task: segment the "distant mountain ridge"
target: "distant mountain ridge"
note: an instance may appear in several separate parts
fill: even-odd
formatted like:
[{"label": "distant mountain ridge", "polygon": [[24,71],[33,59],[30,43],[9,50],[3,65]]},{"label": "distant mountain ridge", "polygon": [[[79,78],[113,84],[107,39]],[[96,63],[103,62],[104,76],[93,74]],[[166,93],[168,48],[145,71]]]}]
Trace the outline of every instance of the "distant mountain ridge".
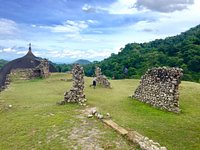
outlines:
[{"label": "distant mountain ridge", "polygon": [[77,63],[83,65],[91,64],[92,63],[88,60],[84,59],[80,59],[76,61],[71,64],[76,64]]},{"label": "distant mountain ridge", "polygon": [[[111,54],[111,56],[98,63],[89,64],[85,67],[85,71],[86,75],[91,75],[91,69],[94,73],[95,66],[97,65],[101,67],[103,73],[109,77],[114,77],[115,79],[128,78],[140,78],[149,68],[163,66],[175,67],[179,67],[184,70],[184,74],[183,79],[191,81],[200,82],[200,25],[195,26],[197,27],[192,28],[187,31],[182,33],[179,35],[171,37],[168,37],[164,39],[158,39],[150,42],[144,43],[130,43],[126,45],[121,50],[118,54]],[[128,68],[128,74],[123,73],[125,68]]]}]

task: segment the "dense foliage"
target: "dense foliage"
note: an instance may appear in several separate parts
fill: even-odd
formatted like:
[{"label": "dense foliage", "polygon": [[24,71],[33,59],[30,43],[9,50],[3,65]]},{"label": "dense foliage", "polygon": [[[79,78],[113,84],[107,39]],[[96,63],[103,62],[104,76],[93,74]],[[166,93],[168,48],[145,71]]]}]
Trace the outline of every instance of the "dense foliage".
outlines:
[{"label": "dense foliage", "polygon": [[[85,72],[87,76],[93,75],[95,66],[97,65],[101,67],[102,71],[106,76],[116,78],[114,79],[131,78],[138,78],[145,73],[148,68],[156,67],[160,66],[181,67],[184,71],[184,75],[183,80],[188,80],[193,81],[200,82],[200,25],[197,26],[187,31],[176,36],[165,38],[167,39],[159,39],[151,42],[145,43],[132,43],[128,44],[117,54],[113,54],[108,58],[98,63],[98,62],[85,66]],[[127,71],[125,73],[125,67]]]},{"label": "dense foliage", "polygon": [[0,60],[0,70],[8,61],[1,59]]}]

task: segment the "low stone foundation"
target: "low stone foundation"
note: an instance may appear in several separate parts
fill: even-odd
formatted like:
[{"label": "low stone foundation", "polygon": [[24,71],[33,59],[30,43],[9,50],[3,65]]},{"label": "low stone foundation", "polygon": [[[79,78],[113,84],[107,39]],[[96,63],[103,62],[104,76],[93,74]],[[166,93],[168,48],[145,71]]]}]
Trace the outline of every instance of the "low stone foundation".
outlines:
[{"label": "low stone foundation", "polygon": [[81,106],[86,101],[84,91],[84,72],[83,67],[79,66],[81,65],[75,64],[73,67],[72,71],[73,79],[73,85],[71,89],[67,92],[64,93],[64,100],[60,102],[57,103],[61,105],[68,103],[79,103]]},{"label": "low stone foundation", "polygon": [[132,96],[141,101],[149,104],[155,107],[156,107],[170,111],[174,112],[178,112],[180,111],[179,106],[179,95],[178,88],[180,83],[180,79],[183,74],[182,69],[178,68],[177,68],[158,67],[160,68],[156,68],[150,69],[143,75],[141,79],[140,84],[136,90],[135,91],[134,95]]}]

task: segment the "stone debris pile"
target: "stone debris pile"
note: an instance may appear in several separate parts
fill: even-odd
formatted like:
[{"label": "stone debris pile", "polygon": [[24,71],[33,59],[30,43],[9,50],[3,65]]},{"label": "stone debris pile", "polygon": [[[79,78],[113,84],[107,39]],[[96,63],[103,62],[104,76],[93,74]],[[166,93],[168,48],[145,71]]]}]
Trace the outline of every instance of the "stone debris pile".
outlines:
[{"label": "stone debris pile", "polygon": [[107,88],[111,88],[111,87],[110,83],[105,75],[102,75],[101,68],[97,67],[96,68],[95,72],[96,78],[96,80],[97,84],[101,85]]},{"label": "stone debris pile", "polygon": [[129,131],[127,135],[128,139],[134,143],[138,144],[142,150],[167,150],[167,148],[163,146],[162,146],[157,142],[155,142],[147,137],[144,136],[135,131]]},{"label": "stone debris pile", "polygon": [[182,72],[183,70],[179,68],[174,68],[160,67],[158,68],[154,68],[150,69],[143,75],[141,79],[140,84],[136,90],[135,91],[134,95],[132,96],[141,101],[149,104],[155,107],[156,107],[170,111],[174,112],[178,112],[180,111],[179,106],[179,93],[178,89],[180,82],[180,78],[181,78],[183,74]]},{"label": "stone debris pile", "polygon": [[84,102],[86,101],[84,91],[84,73],[83,66],[82,68],[79,64],[75,64],[73,67],[72,71],[73,79],[73,85],[72,87],[69,91],[64,93],[64,100],[58,103],[59,104],[64,105],[62,104],[71,103],[79,103],[81,105],[85,105]]},{"label": "stone debris pile", "polygon": [[104,118],[109,119],[111,118],[111,117],[109,113],[105,113],[107,114],[105,116],[96,110],[96,108],[92,108],[88,113],[87,117],[89,118],[96,117],[98,119],[106,119]]}]

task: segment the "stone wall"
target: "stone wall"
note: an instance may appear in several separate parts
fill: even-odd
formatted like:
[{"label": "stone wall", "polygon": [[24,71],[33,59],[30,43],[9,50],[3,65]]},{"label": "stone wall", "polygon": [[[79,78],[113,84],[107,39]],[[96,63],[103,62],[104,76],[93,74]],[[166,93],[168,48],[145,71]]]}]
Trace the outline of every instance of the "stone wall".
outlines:
[{"label": "stone wall", "polygon": [[42,59],[40,64],[37,67],[33,68],[24,68],[12,69],[9,74],[6,75],[5,85],[0,87],[0,92],[7,88],[10,83],[12,80],[13,79],[17,79],[28,80],[33,79],[38,77],[42,77],[45,78],[49,76],[50,75],[49,68],[49,63],[47,59]]},{"label": "stone wall", "polygon": [[64,93],[64,100],[60,102],[57,103],[62,105],[68,103],[79,103],[81,106],[86,101],[84,91],[84,72],[83,67],[79,66],[81,65],[75,64],[73,67],[72,71],[73,79],[73,85],[71,89],[67,92]]},{"label": "stone wall", "polygon": [[178,68],[177,68],[158,67],[160,68],[154,68],[150,69],[143,75],[141,79],[140,84],[136,90],[135,91],[134,95],[132,96],[141,101],[149,104],[155,107],[156,107],[170,111],[174,112],[178,112],[180,111],[179,106],[179,93],[178,88],[180,83],[180,79],[183,74],[182,69]]},{"label": "stone wall", "polygon": [[101,85],[107,88],[111,88],[111,87],[110,83],[105,75],[102,75],[101,68],[97,67],[96,68],[95,72],[96,78],[96,80],[97,84]]},{"label": "stone wall", "polygon": [[49,68],[49,63],[47,59],[42,59],[41,63],[35,68],[36,73],[38,69],[40,73],[40,76],[45,78],[49,76],[50,75]]},{"label": "stone wall", "polygon": [[10,78],[14,77],[16,79],[21,79],[28,80],[33,79],[39,77],[43,77],[45,78],[49,76],[50,75],[49,70],[49,64],[47,59],[42,59],[41,63],[35,68],[31,68],[23,69],[20,68],[11,70],[11,72],[9,76]]},{"label": "stone wall", "polygon": [[35,78],[37,75],[37,77],[41,74],[38,72],[34,72],[34,70],[32,69],[13,69],[15,70],[11,70],[11,72],[9,76],[10,76],[10,78],[20,79],[27,80]]}]

